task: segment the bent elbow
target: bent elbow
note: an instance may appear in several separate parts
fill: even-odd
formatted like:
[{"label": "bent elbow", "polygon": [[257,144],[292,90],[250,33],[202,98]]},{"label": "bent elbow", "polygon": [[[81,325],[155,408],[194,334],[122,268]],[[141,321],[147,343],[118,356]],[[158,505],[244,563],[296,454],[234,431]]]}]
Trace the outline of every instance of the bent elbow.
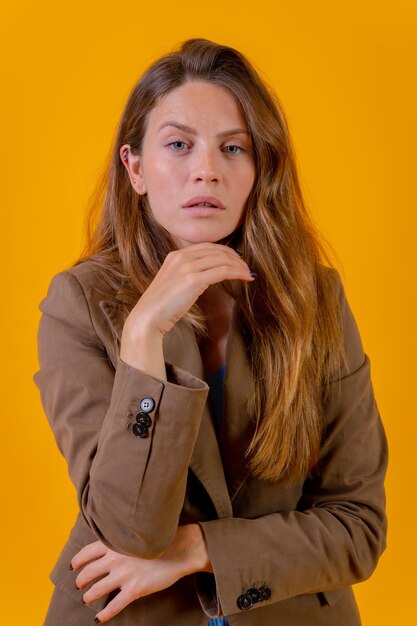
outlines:
[{"label": "bent elbow", "polygon": [[139,534],[133,531],[128,540],[122,548],[124,554],[151,560],[160,557],[168,547],[172,541],[173,537],[165,538],[162,541],[160,536],[154,536],[156,535],[149,536],[137,535]]},{"label": "bent elbow", "polygon": [[359,548],[357,545],[355,558],[356,564],[357,582],[361,582],[371,577],[375,570],[381,556],[386,548],[386,521],[381,525],[370,527],[368,526],[365,532],[363,541]]},{"label": "bent elbow", "polygon": [[155,559],[163,553],[174,539],[176,528],[168,528],[164,524],[162,529],[158,524],[153,524],[151,528],[134,527],[112,513],[100,500],[89,498],[85,492],[81,509],[81,513],[86,523],[91,529],[99,540],[110,549],[120,553],[145,559]]}]

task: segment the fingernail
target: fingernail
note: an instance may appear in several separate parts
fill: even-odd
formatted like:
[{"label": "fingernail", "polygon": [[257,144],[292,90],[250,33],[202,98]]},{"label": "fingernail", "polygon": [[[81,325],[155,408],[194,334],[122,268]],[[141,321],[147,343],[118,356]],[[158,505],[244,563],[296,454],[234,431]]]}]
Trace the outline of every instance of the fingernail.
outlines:
[{"label": "fingernail", "polygon": [[69,567],[69,568],[72,572],[74,568],[73,567],[70,562]]},{"label": "fingernail", "polygon": [[95,617],[94,620],[96,623],[101,623],[99,618],[97,617]]},{"label": "fingernail", "polygon": [[257,273],[255,272],[250,271],[250,275],[252,278],[256,278],[257,277]]},{"label": "fingernail", "polygon": [[242,253],[237,250],[234,250],[236,253],[237,254],[241,257],[243,256]]}]

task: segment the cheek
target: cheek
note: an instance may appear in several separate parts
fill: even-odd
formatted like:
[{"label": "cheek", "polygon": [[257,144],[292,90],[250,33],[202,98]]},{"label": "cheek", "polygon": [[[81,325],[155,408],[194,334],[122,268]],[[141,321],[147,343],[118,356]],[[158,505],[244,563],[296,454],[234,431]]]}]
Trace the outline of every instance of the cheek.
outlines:
[{"label": "cheek", "polygon": [[242,201],[245,204],[248,197],[252,189],[255,182],[255,173],[252,168],[248,168],[248,170],[244,172],[240,178],[239,190]]},{"label": "cheek", "polygon": [[183,180],[184,176],[184,168],[177,164],[173,164],[169,162],[161,160],[155,164],[152,170],[151,181],[156,193],[169,190],[179,186]]},{"label": "cheek", "polygon": [[166,177],[169,176],[169,167],[165,164],[163,160],[154,159],[151,166],[146,173],[145,170],[145,177],[151,182],[155,185],[159,182],[157,181],[163,182]]}]

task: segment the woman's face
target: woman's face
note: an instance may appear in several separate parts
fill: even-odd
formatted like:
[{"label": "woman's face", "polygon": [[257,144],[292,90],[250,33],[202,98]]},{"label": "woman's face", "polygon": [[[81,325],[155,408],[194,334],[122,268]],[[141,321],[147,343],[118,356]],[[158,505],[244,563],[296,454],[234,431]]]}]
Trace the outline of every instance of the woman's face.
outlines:
[{"label": "woman's face", "polygon": [[[244,117],[234,96],[228,89],[203,81],[190,81],[166,94],[150,112],[141,156],[128,153],[128,158],[124,162],[129,171],[132,184],[139,195],[147,194],[150,207],[155,218],[174,238],[179,248],[202,242],[216,242],[228,236],[242,223],[249,194],[255,179],[255,167],[247,125]],[[187,208],[183,205],[199,202],[197,196],[209,196],[217,208],[200,207],[196,206]],[[129,147],[126,143],[120,150],[120,155]]]}]

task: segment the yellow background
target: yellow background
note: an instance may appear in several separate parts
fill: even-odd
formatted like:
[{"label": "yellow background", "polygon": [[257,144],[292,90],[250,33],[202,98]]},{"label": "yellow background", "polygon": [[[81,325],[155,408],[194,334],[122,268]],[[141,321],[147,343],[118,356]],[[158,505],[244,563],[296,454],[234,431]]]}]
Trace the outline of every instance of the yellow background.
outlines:
[{"label": "yellow background", "polygon": [[354,587],[365,626],[416,624],[415,580],[417,507],[415,492],[416,442],[416,191],[416,5],[403,1],[280,1],[139,2],[72,1],[68,2],[1,0],[0,36],[2,84],[1,223],[3,228],[2,265],[2,436],[1,595],[0,623],[8,626],[41,624],[53,587],[47,578],[76,516],[75,494],[43,412],[32,376],[37,368],[36,341],[39,302],[45,294],[51,277],[76,259],[83,240],[85,207],[112,141],[121,111],[131,87],[149,63],[188,37],[205,37],[237,48],[247,55],[283,101],[294,140],[306,201],[319,227],[338,253],[344,269],[342,277],[371,362],[375,394],[389,436],[391,458],[388,478],[389,546],[371,580]]}]

